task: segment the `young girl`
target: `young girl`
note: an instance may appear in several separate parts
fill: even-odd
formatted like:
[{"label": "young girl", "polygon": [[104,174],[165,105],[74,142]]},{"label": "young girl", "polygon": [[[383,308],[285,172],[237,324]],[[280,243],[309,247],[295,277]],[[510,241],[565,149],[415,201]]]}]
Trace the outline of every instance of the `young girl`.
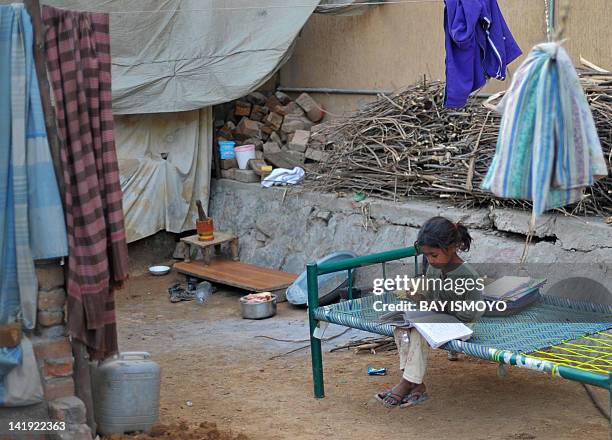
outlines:
[{"label": "young girl", "polygon": [[[469,251],[472,239],[466,227],[458,223],[454,223],[443,217],[433,217],[426,222],[419,232],[415,245],[419,247],[428,262],[427,279],[441,278],[442,280],[453,279],[453,283],[461,279],[456,285],[465,285],[465,280],[470,279],[477,280],[479,276],[475,269],[458,256],[457,251]],[[401,381],[389,391],[377,394],[376,398],[387,407],[398,407],[402,408],[418,404],[428,399],[425,385],[423,381],[427,365],[428,343],[413,327],[409,329],[396,327],[394,333],[400,359],[400,368],[403,372]],[[412,300],[443,301],[475,301],[481,299],[482,291],[476,288],[467,290],[461,294],[441,288],[433,288],[422,294],[414,294]],[[471,323],[477,320],[483,313],[461,310],[457,312],[446,312],[454,315],[460,320],[466,323]],[[446,283],[427,283],[443,287]]]}]

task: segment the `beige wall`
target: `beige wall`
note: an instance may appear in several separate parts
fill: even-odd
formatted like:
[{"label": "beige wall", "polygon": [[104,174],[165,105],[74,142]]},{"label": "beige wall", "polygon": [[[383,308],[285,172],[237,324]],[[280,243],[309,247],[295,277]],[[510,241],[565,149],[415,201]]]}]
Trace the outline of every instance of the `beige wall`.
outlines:
[{"label": "beige wall", "polygon": [[[337,16],[313,15],[300,34],[293,57],[280,71],[280,84],[286,87],[306,87],[384,89],[396,89],[414,83],[426,74],[429,79],[444,79],[444,61],[443,2],[391,4],[372,7],[362,16]],[[612,69],[612,0],[571,0],[572,5],[566,35],[569,39],[567,46],[575,59],[581,54],[594,63]],[[544,0],[498,0],[504,15],[523,52],[527,53],[533,45],[545,40]],[[352,96],[315,95],[332,112],[340,113],[370,99],[363,96]],[[493,82],[485,91],[497,91],[505,88],[507,83]],[[511,66],[510,72],[519,65],[516,60]]]}]

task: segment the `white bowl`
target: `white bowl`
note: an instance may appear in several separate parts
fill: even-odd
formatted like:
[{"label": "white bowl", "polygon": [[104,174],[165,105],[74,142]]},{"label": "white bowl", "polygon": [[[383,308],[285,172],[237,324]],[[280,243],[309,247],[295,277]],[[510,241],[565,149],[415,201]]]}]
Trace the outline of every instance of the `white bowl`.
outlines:
[{"label": "white bowl", "polygon": [[148,268],[149,272],[153,275],[159,276],[168,274],[170,272],[171,268],[168,266],[160,265],[156,265],[158,266],[152,266]]}]

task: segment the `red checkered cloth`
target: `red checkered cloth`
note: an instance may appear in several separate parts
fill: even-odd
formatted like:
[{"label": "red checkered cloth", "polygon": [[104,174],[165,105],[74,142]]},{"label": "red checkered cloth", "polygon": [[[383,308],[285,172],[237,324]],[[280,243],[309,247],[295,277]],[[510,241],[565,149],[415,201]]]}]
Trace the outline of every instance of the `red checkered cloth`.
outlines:
[{"label": "red checkered cloth", "polygon": [[46,60],[54,94],[58,133],[61,144],[61,157],[65,187],[65,208],[69,248],[67,280],[68,306],[68,330],[71,335],[86,344],[93,359],[103,359],[117,352],[117,339],[114,298],[113,290],[128,278],[128,261],[119,173],[113,133],[109,22],[108,14],[69,11],[45,6],[42,13],[46,29],[45,42]]}]

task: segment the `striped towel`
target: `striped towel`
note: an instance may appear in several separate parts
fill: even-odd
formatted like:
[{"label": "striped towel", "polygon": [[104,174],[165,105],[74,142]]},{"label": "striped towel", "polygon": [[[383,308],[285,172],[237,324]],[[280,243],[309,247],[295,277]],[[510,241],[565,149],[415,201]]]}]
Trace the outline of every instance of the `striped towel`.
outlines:
[{"label": "striped towel", "polygon": [[607,176],[608,172],[592,115],[577,74],[567,53],[558,43],[544,43],[534,47],[517,71],[509,88],[497,109],[503,115],[495,155],[482,185],[483,189],[489,190],[499,197],[529,200],[533,202],[533,216],[541,215],[544,211],[577,202],[581,199],[584,188],[592,184],[596,178]]},{"label": "striped towel", "polygon": [[67,284],[68,329],[71,336],[83,342],[87,347],[92,359],[103,359],[117,352],[117,339],[114,298],[114,289],[128,278],[128,260],[119,172],[113,130],[109,14],[68,11],[43,5],[42,13],[46,31],[45,38],[46,62],[55,98],[58,133],[61,143],[61,157],[65,187],[65,202],[69,249]]},{"label": "striped towel", "polygon": [[0,209],[3,213],[0,217],[0,322],[12,321],[20,317],[25,328],[31,329],[35,327],[38,289],[33,260],[67,255],[67,242],[64,215],[48,144],[33,55],[33,29],[29,15],[22,4],[0,6]]}]

